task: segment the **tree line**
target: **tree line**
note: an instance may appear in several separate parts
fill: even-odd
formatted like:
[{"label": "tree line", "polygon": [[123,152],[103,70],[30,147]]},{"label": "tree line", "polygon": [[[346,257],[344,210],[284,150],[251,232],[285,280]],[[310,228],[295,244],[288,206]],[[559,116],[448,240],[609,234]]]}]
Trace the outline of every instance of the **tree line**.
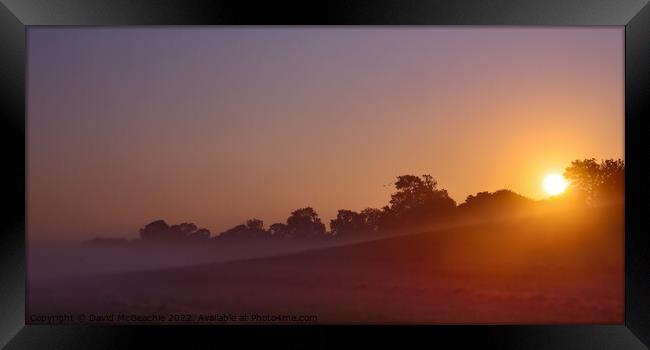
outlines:
[{"label": "tree line", "polygon": [[[274,223],[266,228],[263,221],[256,218],[252,218],[239,225],[213,236],[208,229],[199,227],[192,223],[185,223],[170,225],[163,220],[156,220],[144,226],[139,232],[139,240],[143,242],[203,242],[211,240],[332,238],[373,233],[407,228],[416,225],[446,222],[460,218],[482,215],[492,216],[507,214],[530,208],[539,203],[509,190],[500,190],[493,192],[484,191],[467,197],[464,203],[457,205],[445,189],[439,188],[437,181],[430,175],[426,174],[421,176],[409,175],[399,175],[394,183],[395,192],[391,194],[389,203],[381,208],[367,208],[358,212],[346,209],[338,210],[337,216],[330,221],[330,231],[327,231],[318,214],[311,206],[293,210],[284,223]],[[594,158],[574,161],[565,169],[564,176],[570,182],[569,191],[561,196],[585,205],[596,205],[624,198],[624,179],[625,165],[622,159],[609,159],[598,162]],[[96,238],[88,242],[106,245],[129,243],[126,239]]]}]

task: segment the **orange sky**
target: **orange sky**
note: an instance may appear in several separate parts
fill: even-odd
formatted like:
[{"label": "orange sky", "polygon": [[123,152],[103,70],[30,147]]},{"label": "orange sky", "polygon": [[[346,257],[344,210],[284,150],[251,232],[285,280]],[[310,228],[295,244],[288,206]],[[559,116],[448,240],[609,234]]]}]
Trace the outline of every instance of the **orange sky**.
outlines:
[{"label": "orange sky", "polygon": [[354,28],[81,28],[30,28],[28,32],[28,148],[27,209],[29,238],[88,238],[100,235],[134,237],[139,227],[160,217],[171,223],[190,221],[218,233],[253,216],[268,224],[284,221],[291,210],[312,205],[327,224],[341,208],[358,210],[387,204],[396,175],[430,173],[458,203],[474,192],[507,188],[532,198],[543,198],[542,179],[548,172],[561,172],[573,159],[624,157],[623,27],[560,28],[470,27]]}]

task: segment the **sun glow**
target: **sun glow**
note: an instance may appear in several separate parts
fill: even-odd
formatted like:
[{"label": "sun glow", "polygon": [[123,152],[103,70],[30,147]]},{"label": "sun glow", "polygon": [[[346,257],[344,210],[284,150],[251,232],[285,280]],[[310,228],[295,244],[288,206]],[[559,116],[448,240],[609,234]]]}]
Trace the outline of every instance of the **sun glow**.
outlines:
[{"label": "sun glow", "polygon": [[558,195],[564,192],[568,186],[568,182],[562,175],[555,173],[547,175],[544,179],[543,184],[544,189],[546,193],[552,196]]}]

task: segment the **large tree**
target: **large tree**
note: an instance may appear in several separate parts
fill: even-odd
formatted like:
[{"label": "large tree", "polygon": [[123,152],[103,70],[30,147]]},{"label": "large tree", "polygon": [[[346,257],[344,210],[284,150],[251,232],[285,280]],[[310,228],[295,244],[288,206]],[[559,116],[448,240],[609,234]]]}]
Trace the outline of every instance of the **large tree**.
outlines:
[{"label": "large tree", "polygon": [[582,160],[576,160],[571,163],[571,166],[565,169],[564,176],[571,182],[571,186],[574,192],[584,195],[587,201],[591,203],[606,201],[614,199],[620,199],[624,194],[625,165],[623,159],[610,159],[597,162],[594,158]]},{"label": "large tree", "polygon": [[420,177],[412,175],[406,175],[398,176],[397,180],[394,184],[397,191],[391,195],[390,205],[387,209],[398,221],[409,220],[420,220],[434,217],[447,212],[456,207],[455,201],[448,194],[446,190],[438,188],[438,182],[430,175],[426,174]]},{"label": "large tree", "polygon": [[314,237],[323,236],[325,233],[325,226],[321,221],[318,215],[314,209],[310,207],[305,207],[293,211],[287,220],[287,232],[290,237]]}]

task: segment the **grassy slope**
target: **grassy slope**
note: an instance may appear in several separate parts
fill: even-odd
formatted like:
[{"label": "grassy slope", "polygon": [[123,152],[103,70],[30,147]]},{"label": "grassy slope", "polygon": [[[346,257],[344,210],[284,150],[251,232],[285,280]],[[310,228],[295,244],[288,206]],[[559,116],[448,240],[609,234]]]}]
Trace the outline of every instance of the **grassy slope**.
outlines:
[{"label": "grassy slope", "polygon": [[82,312],[183,313],[205,313],[316,314],[323,323],[623,323],[623,221],[620,207],[583,212],[550,213],[540,216],[384,239],[376,241],[276,257],[153,271],[124,273],[31,288],[29,295],[30,313],[74,311]]}]

